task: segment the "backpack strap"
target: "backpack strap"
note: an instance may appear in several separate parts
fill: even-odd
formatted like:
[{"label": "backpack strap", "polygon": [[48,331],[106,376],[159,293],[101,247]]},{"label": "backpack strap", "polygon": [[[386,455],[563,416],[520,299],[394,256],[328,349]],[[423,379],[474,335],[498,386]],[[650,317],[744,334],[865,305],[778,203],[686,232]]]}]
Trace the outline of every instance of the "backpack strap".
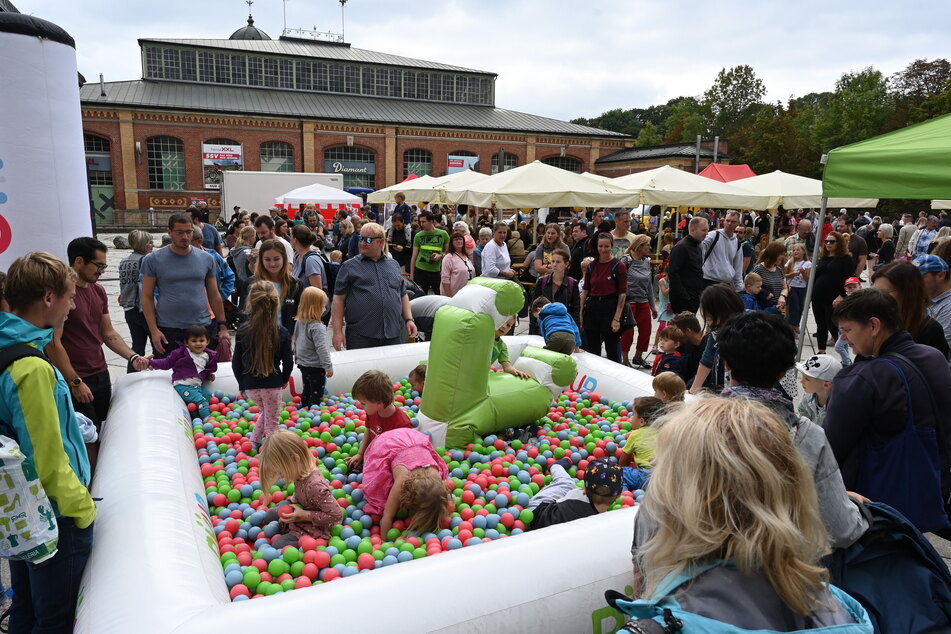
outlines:
[{"label": "backpack strap", "polygon": [[[931,404],[932,412],[936,417],[936,421],[940,419],[939,410],[932,391],[929,387],[929,383],[919,368],[910,360],[905,356],[896,352],[887,352],[878,358],[885,360],[896,360],[911,369],[921,382],[927,393]],[[908,392],[909,404],[909,409],[912,403],[909,384],[897,364],[892,363],[899,371],[902,375],[903,381]],[[913,412],[909,414],[913,417]]]},{"label": "backpack strap", "polygon": [[713,240],[702,261],[702,266],[704,265],[711,255],[720,237],[721,233],[719,230],[714,231],[715,236]]},{"label": "backpack strap", "polygon": [[36,348],[25,343],[17,343],[0,350],[0,373],[6,370],[11,364],[20,359],[27,357],[37,357],[41,358],[49,363],[51,363],[48,357],[42,352]]}]

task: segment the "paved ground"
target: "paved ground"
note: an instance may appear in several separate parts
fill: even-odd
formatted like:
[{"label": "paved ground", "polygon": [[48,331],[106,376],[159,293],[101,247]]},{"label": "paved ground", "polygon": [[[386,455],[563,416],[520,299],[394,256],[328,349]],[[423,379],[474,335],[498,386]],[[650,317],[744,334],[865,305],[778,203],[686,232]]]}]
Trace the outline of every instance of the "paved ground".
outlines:
[{"label": "paved ground", "polygon": [[[124,317],[124,311],[115,299],[119,293],[119,286],[117,272],[119,262],[128,255],[131,251],[112,248],[112,241],[116,234],[100,234],[99,239],[106,243],[110,248],[108,255],[108,268],[100,279],[100,283],[104,286],[110,299],[110,317],[118,332],[124,337],[126,341],[130,343],[129,332]],[[126,362],[109,350],[105,349],[106,358],[113,381],[126,372]],[[934,546],[945,559],[946,563],[951,564],[951,542],[938,538],[929,536]],[[2,578],[4,587],[9,587],[9,574],[5,560],[2,565]],[[515,334],[527,334],[528,328],[528,320],[523,320],[515,329]],[[803,354],[814,352],[815,348],[811,339],[807,339],[804,347]],[[153,233],[156,237],[156,247],[160,246],[160,238],[158,234]],[[809,331],[813,331],[815,323],[810,320]],[[656,330],[656,321],[652,327]]]}]

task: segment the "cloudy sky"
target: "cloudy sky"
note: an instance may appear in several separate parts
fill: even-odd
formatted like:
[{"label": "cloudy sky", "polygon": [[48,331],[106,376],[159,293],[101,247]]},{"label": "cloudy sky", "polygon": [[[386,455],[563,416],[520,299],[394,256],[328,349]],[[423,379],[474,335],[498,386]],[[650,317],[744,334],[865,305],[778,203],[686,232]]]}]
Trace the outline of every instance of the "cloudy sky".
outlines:
[{"label": "cloudy sky", "polygon": [[[500,107],[564,119],[596,115],[613,108],[647,107],[681,95],[699,95],[712,84],[720,68],[749,63],[768,87],[767,99],[774,101],[815,91],[831,90],[841,73],[871,65],[889,76],[917,58],[950,57],[946,28],[951,22],[951,3],[946,0],[880,1],[761,0],[706,2],[667,0],[445,0],[437,1],[349,0],[346,9],[346,40],[356,47],[497,72],[496,104]],[[248,6],[241,0],[130,0],[12,0],[20,10],[59,24],[77,40],[79,70],[92,82],[103,72],[107,81],[142,78],[137,37],[226,38],[246,21]],[[276,39],[282,30],[285,7],[288,27],[340,31],[342,14],[336,0],[255,0],[251,9],[257,26]]]}]

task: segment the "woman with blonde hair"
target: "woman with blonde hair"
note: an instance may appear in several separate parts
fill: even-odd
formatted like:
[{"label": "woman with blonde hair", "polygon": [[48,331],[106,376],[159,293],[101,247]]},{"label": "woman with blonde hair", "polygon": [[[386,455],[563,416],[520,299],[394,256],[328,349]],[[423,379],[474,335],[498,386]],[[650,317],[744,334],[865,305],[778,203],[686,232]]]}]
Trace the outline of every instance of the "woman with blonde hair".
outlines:
[{"label": "woman with blonde hair", "polygon": [[696,400],[672,412],[659,431],[655,453],[656,463],[643,508],[656,523],[656,530],[639,551],[639,570],[644,582],[643,604],[697,616],[748,630],[798,631],[853,623],[857,627],[836,629],[843,632],[872,632],[866,611],[847,594],[827,584],[828,573],[818,562],[829,550],[829,537],[821,520],[813,477],[784,425],[768,407],[748,399],[709,398]]},{"label": "woman with blonde hair", "polygon": [[637,339],[634,358],[630,360],[630,350],[634,342],[634,329],[628,329],[622,335],[620,341],[623,364],[646,369],[652,366],[644,357],[650,346],[651,320],[658,316],[654,298],[655,294],[650,257],[650,237],[644,234],[633,237],[627,255],[623,258],[627,266],[627,298],[637,329]]}]

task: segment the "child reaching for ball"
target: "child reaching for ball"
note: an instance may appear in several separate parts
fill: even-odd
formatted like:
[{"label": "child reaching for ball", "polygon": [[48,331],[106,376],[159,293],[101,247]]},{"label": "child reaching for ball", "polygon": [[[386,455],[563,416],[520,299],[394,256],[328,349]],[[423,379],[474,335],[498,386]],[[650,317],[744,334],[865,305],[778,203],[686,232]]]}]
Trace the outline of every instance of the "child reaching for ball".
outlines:
[{"label": "child reaching for ball", "polygon": [[448,481],[448,470],[444,461],[433,449],[429,436],[413,429],[401,428],[379,435],[369,447],[366,454],[362,485],[366,504],[363,511],[368,514],[381,516],[380,525],[382,536],[387,537],[398,509],[405,509],[411,517],[408,531],[418,534],[437,530],[455,508],[449,491],[452,483]]},{"label": "child reaching for ball", "polygon": [[288,499],[292,504],[268,510],[263,519],[265,525],[280,519],[280,534],[271,545],[279,551],[286,546],[297,546],[299,538],[306,535],[319,539],[330,539],[333,525],[340,524],[343,518],[343,511],[333,496],[332,488],[317,466],[316,459],[301,437],[290,431],[279,431],[270,435],[264,445],[260,457],[260,482],[263,493],[260,499],[260,509],[266,509],[270,499],[270,487],[280,479],[294,482],[294,494]]},{"label": "child reaching for ball", "polygon": [[321,288],[312,286],[304,289],[301,294],[295,319],[299,325],[296,329],[294,338],[295,358],[302,377],[301,406],[306,408],[319,403],[323,397],[327,378],[334,376],[326,326],[322,323],[321,319],[327,304],[327,295]]},{"label": "child reaching for ball", "polygon": [[253,283],[248,290],[247,305],[248,320],[238,329],[232,363],[233,370],[240,391],[244,393],[261,408],[250,439],[255,448],[259,447],[263,439],[278,428],[281,405],[281,391],[287,386],[293,366],[293,359],[290,334],[279,322],[280,301],[273,283],[261,280]]},{"label": "child reaching for ball", "polygon": [[365,430],[358,453],[346,460],[350,469],[357,469],[362,463],[367,449],[376,437],[395,429],[412,428],[411,421],[403,410],[396,406],[392,384],[388,376],[380,371],[370,370],[359,377],[351,390],[353,397],[359,400],[366,414]]},{"label": "child reaching for ball", "polygon": [[654,397],[641,397],[634,400],[634,414],[631,418],[632,429],[629,433],[618,462],[622,469],[625,489],[632,491],[645,488],[648,481],[653,467],[654,452],[658,429],[652,424],[666,411],[666,404],[661,399]]},{"label": "child reaching for ball", "polygon": [[549,472],[552,477],[551,483],[540,490],[530,501],[527,508],[535,513],[530,525],[531,530],[542,528],[605,512],[623,492],[623,486],[621,468],[605,459],[596,459],[589,462],[584,474],[584,489],[577,488],[575,479],[568,475],[567,470],[571,465],[570,459],[564,458],[551,465]]},{"label": "child reaching for ball", "polygon": [[214,381],[217,368],[217,352],[206,348],[210,342],[207,330],[204,326],[193,325],[186,329],[183,343],[163,359],[149,359],[149,368],[161,370],[172,370],[172,385],[186,404],[194,403],[197,407],[198,415],[203,419],[210,415],[209,402],[210,392],[202,386],[203,381]]},{"label": "child reaching for ball", "polygon": [[508,373],[523,379],[528,379],[532,377],[529,374],[516,368],[510,363],[509,358],[507,345],[501,339],[502,336],[507,334],[513,326],[516,318],[512,316],[496,330],[490,363],[498,362],[504,372]]}]

